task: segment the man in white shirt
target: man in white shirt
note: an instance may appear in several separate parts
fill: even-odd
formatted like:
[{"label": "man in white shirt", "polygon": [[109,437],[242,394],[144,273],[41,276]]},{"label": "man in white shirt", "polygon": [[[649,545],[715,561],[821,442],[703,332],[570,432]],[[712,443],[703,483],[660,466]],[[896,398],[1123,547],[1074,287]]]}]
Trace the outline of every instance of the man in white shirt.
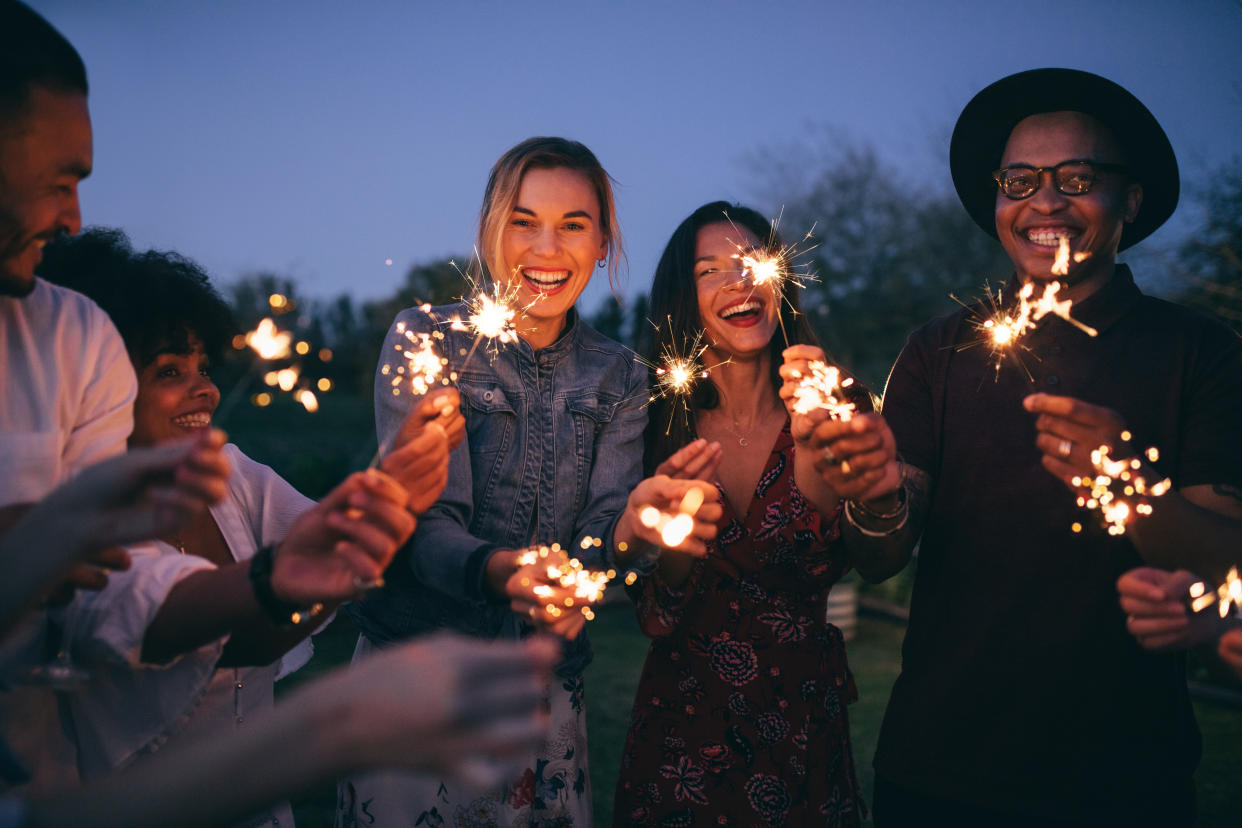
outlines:
[{"label": "man in white shirt", "polygon": [[[92,167],[92,134],[87,102],[87,78],[81,59],[71,44],[35,12],[15,0],[0,0],[0,374],[4,386],[0,407],[0,532],[14,522],[27,508],[80,469],[123,451],[131,428],[136,379],[121,340],[109,318],[89,299],[34,277],[45,244],[59,233],[76,233],[81,227],[77,187]],[[4,737],[29,767],[38,789],[70,783],[77,777],[71,746],[62,731],[55,697],[50,691],[14,686],[9,682],[22,668],[45,659],[42,612],[6,641],[0,660],[0,724]],[[100,588],[105,578],[97,567],[78,567],[69,580],[70,585]],[[96,556],[96,563],[118,563],[116,556]]]}]

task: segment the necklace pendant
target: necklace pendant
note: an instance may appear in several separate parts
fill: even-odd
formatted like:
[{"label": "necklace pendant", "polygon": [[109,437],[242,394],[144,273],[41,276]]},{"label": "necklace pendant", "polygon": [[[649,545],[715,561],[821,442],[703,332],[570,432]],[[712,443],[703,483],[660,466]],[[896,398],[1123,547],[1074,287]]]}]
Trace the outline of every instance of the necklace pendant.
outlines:
[{"label": "necklace pendant", "polygon": [[744,437],[738,437],[738,445],[744,448],[749,446],[748,440]]}]

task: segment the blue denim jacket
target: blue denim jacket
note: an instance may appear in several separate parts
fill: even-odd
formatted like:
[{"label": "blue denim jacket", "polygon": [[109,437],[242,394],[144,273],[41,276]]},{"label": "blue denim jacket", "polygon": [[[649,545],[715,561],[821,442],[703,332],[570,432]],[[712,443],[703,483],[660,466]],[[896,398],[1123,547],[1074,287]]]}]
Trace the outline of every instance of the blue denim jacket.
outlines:
[{"label": "blue denim jacket", "polygon": [[[475,337],[439,324],[446,337],[439,349],[457,372],[467,437],[451,455],[448,485],[435,505],[422,516],[411,543],[388,569],[385,587],[350,607],[350,613],[368,638],[380,644],[444,627],[480,637],[519,637],[523,622],[503,603],[487,598],[483,588],[484,565],[494,550],[558,542],[592,569],[614,566],[613,529],[641,475],[642,435],[646,422],[646,372],[627,349],[592,330],[571,310],[564,333],[552,344],[536,352],[525,340],[501,346],[493,357],[482,342],[463,372],[459,369]],[[378,437],[382,443],[395,433],[418,399],[405,390],[394,396],[390,376],[377,372],[375,402]],[[398,315],[386,340],[380,365],[404,338],[395,332],[399,322],[415,333],[429,331],[438,323],[418,309],[407,309]],[[585,633],[566,645],[561,675],[579,673],[591,659]],[[461,304],[431,309],[436,321],[466,314]],[[604,538],[604,544],[585,551],[578,545],[584,536]]]}]

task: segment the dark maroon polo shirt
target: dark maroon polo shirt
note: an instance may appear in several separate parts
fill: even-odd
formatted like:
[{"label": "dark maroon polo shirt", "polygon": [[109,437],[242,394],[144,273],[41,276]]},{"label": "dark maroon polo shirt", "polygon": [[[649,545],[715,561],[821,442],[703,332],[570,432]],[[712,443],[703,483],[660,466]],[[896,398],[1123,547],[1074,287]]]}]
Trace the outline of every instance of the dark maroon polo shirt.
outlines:
[{"label": "dark maroon polo shirt", "polygon": [[[887,709],[875,761],[878,773],[907,788],[965,802],[1031,812],[1118,816],[1177,779],[1184,782],[1199,760],[1199,737],[1185,690],[1183,659],[1144,652],[1126,632],[1114,583],[1121,573],[1142,563],[1129,539],[1107,536],[1095,514],[1078,510],[1072,491],[1040,466],[1033,416],[1022,408],[1022,398],[1037,391],[1072,396],[1119,411],[1133,433],[1135,448],[1157,447],[1162,455],[1155,466],[1178,486],[1242,482],[1242,340],[1228,328],[1193,311],[1141,294],[1124,264],[1104,288],[1072,309],[1072,316],[1099,330],[1093,338],[1055,317],[1044,319],[1018,352],[1026,369],[1007,361],[998,372],[971,321],[982,311],[976,306],[936,320],[911,335],[888,380],[883,409],[904,460],[932,475],[933,493],[921,545],[902,669]],[[1081,535],[1070,532],[1076,519],[1086,526]]]}]

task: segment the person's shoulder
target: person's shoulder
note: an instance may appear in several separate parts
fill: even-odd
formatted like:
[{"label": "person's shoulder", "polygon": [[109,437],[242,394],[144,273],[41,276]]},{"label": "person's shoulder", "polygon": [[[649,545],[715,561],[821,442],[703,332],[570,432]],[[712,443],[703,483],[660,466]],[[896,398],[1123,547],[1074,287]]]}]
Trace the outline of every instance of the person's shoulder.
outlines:
[{"label": "person's shoulder", "polygon": [[578,328],[579,346],[588,348],[610,354],[627,356],[633,353],[626,346],[606,336],[595,329],[583,319],[579,319]]},{"label": "person's shoulder", "polygon": [[962,325],[970,318],[981,318],[984,313],[981,303],[970,304],[931,319],[911,332],[908,337],[908,344],[926,343],[940,345],[951,343],[956,339]]},{"label": "person's shoulder", "polygon": [[50,320],[62,320],[70,324],[95,325],[110,318],[92,299],[83,294],[69,288],[36,277],[34,290],[22,301],[24,308],[28,310],[32,316],[37,315],[43,316]]},{"label": "person's shoulder", "polygon": [[1146,317],[1146,324],[1158,324],[1163,328],[1176,330],[1180,329],[1196,337],[1227,344],[1239,340],[1239,334],[1218,318],[1202,310],[1157,297],[1144,294],[1139,301],[1140,312]]}]

